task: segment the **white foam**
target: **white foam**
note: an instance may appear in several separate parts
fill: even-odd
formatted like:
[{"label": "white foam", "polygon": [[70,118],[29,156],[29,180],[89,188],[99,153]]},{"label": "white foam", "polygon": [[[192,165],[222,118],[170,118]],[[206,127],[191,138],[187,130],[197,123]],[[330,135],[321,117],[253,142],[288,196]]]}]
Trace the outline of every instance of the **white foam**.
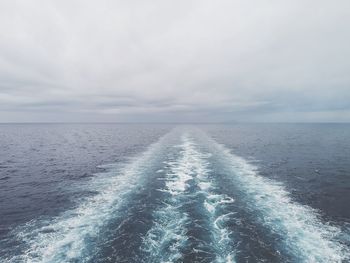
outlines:
[{"label": "white foam", "polygon": [[230,254],[226,256],[226,263],[234,263],[235,261],[234,262],[234,258],[233,254]]},{"label": "white foam", "polygon": [[[232,200],[225,196],[212,194],[209,190],[213,189],[212,183],[208,179],[208,175],[209,171],[207,159],[210,155],[202,153],[196,149],[195,145],[187,134],[182,137],[183,143],[174,147],[179,149],[179,156],[176,160],[172,160],[164,163],[169,169],[167,176],[166,187],[165,191],[171,194],[166,206],[161,207],[154,215],[155,219],[154,225],[148,232],[144,241],[144,250],[148,252],[151,258],[150,261],[173,262],[182,258],[181,252],[185,245],[188,239],[186,234],[189,221],[188,215],[181,213],[179,209],[183,201],[182,197],[192,193],[187,192],[189,185],[189,181],[193,180],[198,186],[200,190],[207,198],[203,204],[210,213],[209,218],[214,238],[213,243],[217,251],[217,262],[233,262],[234,258],[231,249],[227,241],[230,237],[230,232],[220,222],[230,215],[215,214],[217,205],[218,207]],[[168,246],[172,243],[174,244],[170,250]]]},{"label": "white foam", "polygon": [[223,262],[234,262],[234,255],[231,244],[232,243],[231,236],[231,232],[226,228],[224,223],[233,213],[222,214],[219,210],[225,206],[225,204],[232,203],[234,200],[228,196],[214,193],[215,187],[209,177],[210,169],[208,160],[211,156],[211,154],[201,152],[191,140],[187,137],[187,151],[191,157],[191,162],[195,176],[195,180],[202,193],[206,197],[203,204],[205,208],[209,213],[209,217],[213,239],[212,243],[216,251],[216,262],[220,263]]},{"label": "white foam", "polygon": [[212,215],[215,211],[215,206],[206,200],[205,199],[204,204],[205,207]]},{"label": "white foam", "polygon": [[117,217],[118,209],[126,198],[124,196],[134,190],[143,180],[144,172],[151,164],[155,154],[160,151],[163,138],[157,143],[153,144],[147,151],[121,170],[112,169],[108,172],[100,174],[90,182],[90,187],[99,193],[94,196],[86,199],[76,208],[66,212],[56,218],[46,221],[33,221],[16,230],[18,239],[26,243],[27,248],[24,254],[15,256],[6,262],[25,262],[29,263],[40,262],[48,262],[53,263],[78,261],[83,262],[89,260],[89,255],[93,254],[94,247],[88,247],[89,240],[97,238],[99,234],[99,230],[112,218]]},{"label": "white foam", "polygon": [[169,191],[170,192],[174,195],[179,194],[185,191],[188,187],[189,186],[187,182],[192,179],[192,176],[188,175],[187,173],[179,172],[172,178],[167,180],[166,185]]},{"label": "white foam", "polygon": [[198,185],[201,190],[205,191],[209,190],[212,186],[210,182],[199,182]]},{"label": "white foam", "polygon": [[174,147],[180,149],[180,156],[175,160],[165,161],[164,163],[169,169],[166,174],[165,183],[165,189],[158,189],[161,191],[169,193],[170,197],[159,210],[155,211],[153,225],[144,238],[142,249],[148,253],[151,261],[166,262],[173,262],[180,259],[182,256],[181,250],[185,245],[188,239],[186,226],[189,220],[188,215],[179,211],[178,206],[181,206],[180,197],[184,195],[189,186],[188,181],[193,179],[193,164],[191,158],[190,145],[185,136],[183,138],[183,143]]},{"label": "white foam", "polygon": [[261,214],[263,219],[260,221],[276,234],[282,236],[284,240],[284,248],[295,256],[298,262],[344,262],[349,259],[349,254],[348,249],[339,242],[337,238],[341,231],[339,228],[322,222],[316,211],[309,207],[293,201],[283,185],[275,181],[270,180],[259,175],[256,168],[243,159],[231,153],[227,148],[212,141],[211,143],[215,150],[220,156],[226,168],[230,169],[235,183],[246,195],[247,205],[254,211]]},{"label": "white foam", "polygon": [[217,253],[216,262],[220,263],[221,262],[234,262],[234,254],[231,247],[232,239],[231,237],[232,235],[231,231],[228,230],[225,225],[226,221],[229,220],[232,215],[234,215],[234,212],[230,212],[225,214],[223,214],[217,210],[221,210],[226,204],[232,203],[234,200],[231,198],[224,195],[214,194],[208,191],[206,198],[204,202],[204,206],[209,213],[212,221],[212,232],[215,239],[214,243],[219,253]]},{"label": "white foam", "polygon": [[154,224],[150,230],[149,230],[144,239],[142,249],[147,252],[150,258],[159,262],[174,262],[182,257],[181,248],[184,247],[188,239],[186,234],[187,230],[185,226],[189,220],[187,214],[180,213],[176,207],[170,204],[155,212],[154,218],[155,216]]}]

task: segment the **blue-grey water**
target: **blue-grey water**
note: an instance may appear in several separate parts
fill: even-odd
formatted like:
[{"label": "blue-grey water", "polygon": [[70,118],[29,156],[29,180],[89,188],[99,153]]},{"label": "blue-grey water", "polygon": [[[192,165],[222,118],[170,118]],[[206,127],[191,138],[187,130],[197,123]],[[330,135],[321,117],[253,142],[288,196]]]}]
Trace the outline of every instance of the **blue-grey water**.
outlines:
[{"label": "blue-grey water", "polygon": [[349,262],[350,235],[350,124],[245,124],[217,125],[103,124],[1,124],[0,129],[0,262],[118,262],[307,262]]}]

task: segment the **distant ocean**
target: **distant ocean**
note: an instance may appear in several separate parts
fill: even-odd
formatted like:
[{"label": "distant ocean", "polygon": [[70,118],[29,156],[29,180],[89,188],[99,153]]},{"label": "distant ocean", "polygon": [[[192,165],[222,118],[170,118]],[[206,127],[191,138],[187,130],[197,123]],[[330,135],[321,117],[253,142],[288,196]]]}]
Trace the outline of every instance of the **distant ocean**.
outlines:
[{"label": "distant ocean", "polygon": [[247,124],[215,125],[109,124],[0,124],[0,262],[50,262],[54,263],[79,262],[128,262],[285,262],[349,262],[350,240],[350,124]]}]

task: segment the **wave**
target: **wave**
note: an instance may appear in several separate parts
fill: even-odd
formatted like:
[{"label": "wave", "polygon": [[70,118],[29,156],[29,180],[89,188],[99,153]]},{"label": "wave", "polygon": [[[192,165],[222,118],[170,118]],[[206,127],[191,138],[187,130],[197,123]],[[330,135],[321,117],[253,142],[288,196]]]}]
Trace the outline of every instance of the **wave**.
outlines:
[{"label": "wave", "polygon": [[[169,262],[176,262],[184,256],[182,252],[187,246],[192,248],[192,254],[204,253],[211,254],[210,250],[214,250],[214,261],[219,263],[224,262],[230,263],[234,261],[234,254],[231,233],[225,226],[225,222],[233,213],[222,214],[219,209],[227,203],[232,203],[233,199],[224,195],[214,194],[215,188],[213,184],[209,179],[210,170],[207,159],[210,155],[200,152],[188,134],[182,135],[182,145],[174,146],[180,150],[180,156],[174,161],[165,162],[170,168],[168,172],[165,184],[165,188],[159,191],[168,193],[165,203],[161,208],[154,213],[154,225],[149,231],[144,240],[144,249],[151,257],[150,261]],[[187,234],[191,221],[198,221],[198,218],[192,218],[180,208],[187,203],[192,201],[200,193],[205,198],[201,204],[206,210],[206,224],[205,228],[209,230],[210,238],[210,243],[192,236],[192,238],[199,241],[199,245],[193,247],[189,243],[190,236]],[[194,188],[190,191],[190,181]]]},{"label": "wave", "polygon": [[157,161],[154,156],[161,155],[162,148],[166,135],[157,142],[149,147],[147,151],[135,158],[123,168],[111,165],[107,167],[108,171],[100,174],[89,182],[89,187],[98,193],[97,194],[82,201],[75,209],[67,211],[55,218],[51,218],[46,220],[37,220],[31,221],[15,230],[14,233],[18,241],[25,249],[18,255],[3,260],[2,262],[29,262],[27,263],[42,262],[58,263],[65,262],[88,262],[93,256],[97,249],[94,245],[94,241],[99,237],[100,230],[107,225],[110,220],[122,215],[122,211],[118,211],[127,199],[127,195],[129,194],[145,180],[145,172],[152,167],[153,163]]},{"label": "wave", "polygon": [[[153,199],[149,199],[152,204],[148,215],[152,215],[152,223],[145,228],[144,232],[134,232],[143,245],[130,253],[139,253],[137,258],[143,258],[145,262],[202,262],[230,263],[244,257],[248,246],[238,250],[240,243],[251,242],[249,234],[244,241],[236,231],[243,229],[234,222],[245,221],[239,209],[243,210],[255,219],[253,224],[262,228],[278,239],[271,241],[273,249],[283,255],[289,255],[293,262],[346,262],[349,258],[349,250],[340,237],[342,233],[340,228],[323,221],[317,210],[294,201],[287,190],[282,184],[259,175],[257,168],[246,160],[232,153],[228,148],[212,139],[205,134],[197,131],[183,132],[178,130],[167,135],[149,147],[147,151],[135,158],[124,166],[105,166],[108,171],[100,174],[91,180],[87,187],[97,193],[82,200],[77,207],[63,213],[57,217],[32,221],[14,230],[17,240],[21,244],[21,248],[15,248],[17,255],[0,260],[7,263],[24,262],[32,263],[39,262],[55,263],[62,262],[91,262],[99,252],[96,240],[100,239],[104,229],[108,228],[110,221],[118,218],[122,220],[130,216],[122,209],[134,197],[138,187],[147,185],[157,194]],[[224,177],[231,182],[233,186],[222,187]],[[152,184],[153,180],[159,180],[157,184]]]},{"label": "wave", "polygon": [[212,246],[214,247],[216,256],[215,262],[220,263],[230,263],[235,262],[235,255],[232,233],[226,226],[226,222],[231,216],[235,214],[234,212],[221,213],[226,204],[230,204],[234,202],[233,198],[225,195],[216,193],[217,189],[214,182],[210,179],[209,175],[211,171],[207,159],[211,155],[202,153],[192,147],[192,154],[196,157],[198,164],[200,164],[197,178],[199,187],[205,198],[203,205],[209,214],[209,219],[210,229],[213,239]]},{"label": "wave", "polygon": [[187,182],[193,178],[192,166],[190,160],[190,156],[186,150],[186,143],[174,147],[181,149],[180,154],[181,156],[176,160],[169,160],[164,163],[168,169],[165,176],[165,188],[159,190],[166,193],[167,197],[163,201],[163,205],[160,209],[155,211],[153,216],[154,218],[153,225],[144,238],[142,250],[146,252],[149,256],[151,261],[166,262],[173,262],[182,258],[182,250],[188,241],[186,225],[188,225],[189,217],[185,212],[181,212],[179,208],[182,203],[182,195],[184,195],[189,186]]},{"label": "wave", "polygon": [[340,240],[341,230],[339,227],[323,222],[317,211],[308,206],[297,203],[291,197],[289,193],[282,184],[259,175],[257,168],[249,163],[244,159],[234,154],[225,146],[202,134],[202,139],[205,138],[205,144],[209,147],[211,152],[216,154],[218,161],[222,168],[235,184],[235,188],[239,190],[247,210],[251,213],[256,213],[256,217],[259,223],[281,238],[283,245],[279,246],[281,251],[292,255],[297,262],[344,262],[349,259],[349,252],[347,246]]}]

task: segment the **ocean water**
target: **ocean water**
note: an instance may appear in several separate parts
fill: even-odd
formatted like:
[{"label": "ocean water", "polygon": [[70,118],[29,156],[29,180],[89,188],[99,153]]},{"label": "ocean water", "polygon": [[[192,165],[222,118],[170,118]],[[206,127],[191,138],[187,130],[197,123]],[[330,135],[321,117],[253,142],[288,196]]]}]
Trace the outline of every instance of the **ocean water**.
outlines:
[{"label": "ocean water", "polygon": [[155,262],[350,262],[350,124],[251,124],[209,125],[113,124],[1,124],[0,132],[0,262],[75,262]]}]

